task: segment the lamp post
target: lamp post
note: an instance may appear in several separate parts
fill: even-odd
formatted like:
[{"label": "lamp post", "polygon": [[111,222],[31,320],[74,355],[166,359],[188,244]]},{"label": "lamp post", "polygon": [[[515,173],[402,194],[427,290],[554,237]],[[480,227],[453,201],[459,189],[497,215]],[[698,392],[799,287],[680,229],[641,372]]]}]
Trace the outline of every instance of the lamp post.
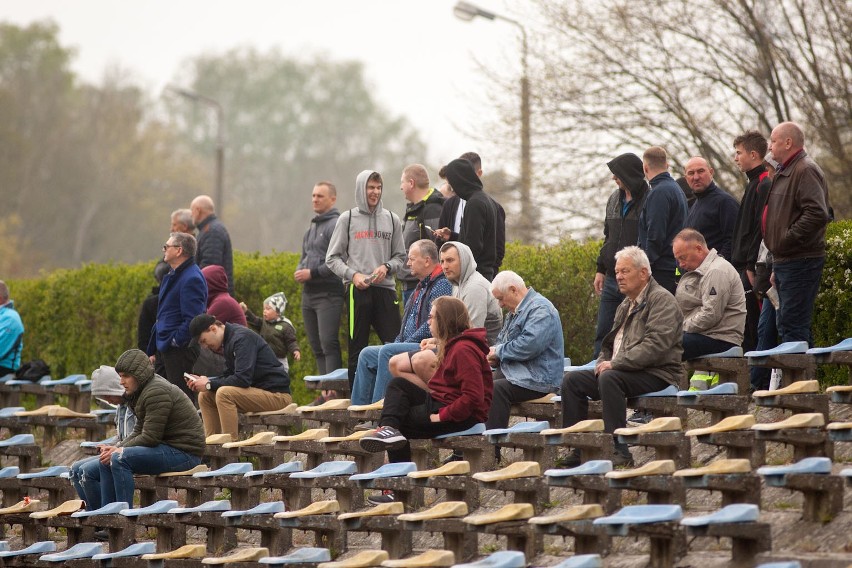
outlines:
[{"label": "lamp post", "polygon": [[224,206],[224,191],[223,187],[224,165],[224,111],[222,105],[216,100],[193,91],[172,85],[167,85],[166,89],[193,101],[213,107],[216,112],[217,121],[216,152],[215,201],[218,210],[217,217],[221,219]]},{"label": "lamp post", "polygon": [[521,153],[520,176],[521,180],[520,197],[520,218],[519,237],[522,242],[529,243],[532,236],[534,211],[531,201],[531,169],[530,132],[530,94],[527,63],[528,49],[527,34],[523,25],[516,20],[491,12],[482,9],[466,1],[458,1],[453,10],[454,15],[463,21],[471,21],[477,17],[481,17],[492,21],[498,19],[514,25],[521,31],[522,49],[521,60],[522,66],[521,89]]}]

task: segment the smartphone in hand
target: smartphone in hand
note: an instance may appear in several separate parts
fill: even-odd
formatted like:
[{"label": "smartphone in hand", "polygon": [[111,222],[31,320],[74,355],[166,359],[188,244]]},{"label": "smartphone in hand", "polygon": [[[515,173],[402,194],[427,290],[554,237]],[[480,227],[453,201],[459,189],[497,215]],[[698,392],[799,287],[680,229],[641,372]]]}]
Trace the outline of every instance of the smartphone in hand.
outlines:
[{"label": "smartphone in hand", "polygon": [[186,372],[184,374],[185,381],[186,380],[190,382],[195,382],[199,377],[193,374]]}]

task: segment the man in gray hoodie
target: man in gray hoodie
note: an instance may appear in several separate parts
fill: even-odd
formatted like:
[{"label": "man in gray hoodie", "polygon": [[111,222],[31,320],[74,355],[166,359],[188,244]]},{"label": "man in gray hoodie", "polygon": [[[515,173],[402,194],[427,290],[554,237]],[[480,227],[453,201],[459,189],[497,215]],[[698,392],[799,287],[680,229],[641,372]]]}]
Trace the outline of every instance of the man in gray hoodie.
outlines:
[{"label": "man in gray hoodie", "polygon": [[393,275],[402,267],[406,257],[400,220],[397,215],[383,208],[381,200],[383,185],[381,174],[371,170],[364,170],[356,178],[355,198],[356,206],[340,215],[330,241],[325,263],[346,285],[349,307],[349,346],[348,365],[350,388],[353,384],[359,353],[368,344],[371,325],[383,343],[393,342],[401,326],[401,318]]}]

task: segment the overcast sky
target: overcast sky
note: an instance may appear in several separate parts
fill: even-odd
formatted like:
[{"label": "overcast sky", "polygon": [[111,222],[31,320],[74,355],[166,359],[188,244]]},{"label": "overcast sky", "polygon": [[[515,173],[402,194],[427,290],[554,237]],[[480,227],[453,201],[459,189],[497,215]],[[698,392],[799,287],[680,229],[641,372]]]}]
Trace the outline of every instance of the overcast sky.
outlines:
[{"label": "overcast sky", "polygon": [[[99,83],[108,67],[116,65],[131,73],[135,81],[156,97],[169,81],[181,82],[177,75],[182,61],[204,52],[222,52],[238,46],[252,45],[262,51],[277,48],[286,55],[325,54],[334,59],[355,59],[365,63],[368,80],[375,86],[378,100],[393,113],[408,117],[428,144],[431,154],[423,160],[443,162],[473,148],[475,142],[461,133],[457,126],[469,127],[488,111],[479,107],[488,83],[473,61],[477,60],[505,74],[519,67],[519,40],[516,28],[504,22],[481,19],[465,22],[453,17],[454,0],[183,0],[22,0],[3,2],[0,19],[21,25],[48,18],[59,24],[62,45],[78,50],[73,69],[87,80]],[[500,0],[476,0],[479,7],[511,15],[511,6]]]}]

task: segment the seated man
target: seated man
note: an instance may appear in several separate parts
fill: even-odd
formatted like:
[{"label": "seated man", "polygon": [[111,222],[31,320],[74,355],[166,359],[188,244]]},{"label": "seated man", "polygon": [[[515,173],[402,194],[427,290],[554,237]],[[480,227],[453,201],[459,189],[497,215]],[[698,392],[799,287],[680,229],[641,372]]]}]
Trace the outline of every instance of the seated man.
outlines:
[{"label": "seated man", "polygon": [[152,475],[177,471],[185,471],[199,465],[205,450],[205,443],[202,423],[192,402],[178,387],[154,373],[153,363],[145,353],[137,349],[132,349],[123,353],[116,363],[115,368],[125,392],[124,398],[138,419],[131,434],[116,445],[100,447],[100,466],[101,506],[114,502],[126,502],[132,505],[135,487],[133,474]]},{"label": "seated man", "polygon": [[9,290],[5,282],[0,281],[0,377],[14,373],[20,368],[20,358],[23,347],[23,340],[24,328],[20,316],[14,308],[14,304],[9,295]]},{"label": "seated man", "polygon": [[494,279],[491,285],[492,293],[500,305],[508,311],[495,345],[491,347],[488,357],[490,363],[495,368],[493,398],[486,426],[490,429],[508,427],[511,404],[535,399],[558,390],[564,369],[564,343],[560,317],[558,312],[551,302],[533,289],[527,287],[519,275],[511,271],[501,271]]},{"label": "seated man", "polygon": [[[388,363],[392,356],[417,349],[420,341],[431,336],[428,323],[428,317],[432,303],[438,297],[451,295],[452,287],[444,275],[438,260],[437,246],[431,240],[424,239],[413,242],[409,250],[407,264],[412,275],[418,278],[419,282],[404,309],[401,329],[394,342],[380,346],[369,346],[363,349],[359,355],[351,399],[353,405],[361,405],[373,403],[383,398],[386,388],[392,377],[389,372]],[[364,424],[364,428],[373,428],[372,424]]]},{"label": "seated man", "polygon": [[[594,371],[574,371],[567,374],[562,382],[562,399],[563,427],[568,427],[588,418],[588,400],[601,400],[605,433],[626,426],[626,398],[663,390],[670,384],[677,385],[683,373],[681,360],[683,317],[673,296],[651,277],[651,267],[646,253],[636,246],[628,246],[616,253],[615,277],[620,291],[626,298],[617,309],[612,329],[603,339],[602,348]],[[627,445],[616,443],[613,465],[631,465],[633,461]],[[569,457],[565,467],[574,467],[581,461],[576,449]]]},{"label": "seated man", "polygon": [[675,296],[683,315],[683,360],[690,360],[702,355],[723,352],[742,343],[746,316],[745,297],[742,281],[732,264],[717,254],[715,249],[708,249],[704,238],[700,232],[687,228],[677,234],[673,241],[673,253],[683,274],[678,284]]},{"label": "seated man", "polygon": [[[120,377],[113,367],[103,365],[92,373],[91,395],[116,407],[115,421],[117,442],[120,443],[128,437],[135,427],[136,417],[126,403],[124,396],[125,390],[122,386]],[[90,511],[101,508],[100,465],[99,456],[89,456],[73,463],[70,470],[69,477],[80,499],[84,500],[86,509]],[[99,446],[99,453],[106,446]]]},{"label": "seated man", "polygon": [[197,393],[203,422],[205,436],[223,433],[228,434],[236,441],[239,437],[239,412],[255,412],[280,410],[292,403],[289,375],[271,348],[261,336],[246,327],[229,323],[224,324],[208,314],[202,314],[193,318],[189,328],[190,336],[197,340],[201,347],[224,356],[226,369],[220,377],[192,376],[186,379],[188,388]]}]

